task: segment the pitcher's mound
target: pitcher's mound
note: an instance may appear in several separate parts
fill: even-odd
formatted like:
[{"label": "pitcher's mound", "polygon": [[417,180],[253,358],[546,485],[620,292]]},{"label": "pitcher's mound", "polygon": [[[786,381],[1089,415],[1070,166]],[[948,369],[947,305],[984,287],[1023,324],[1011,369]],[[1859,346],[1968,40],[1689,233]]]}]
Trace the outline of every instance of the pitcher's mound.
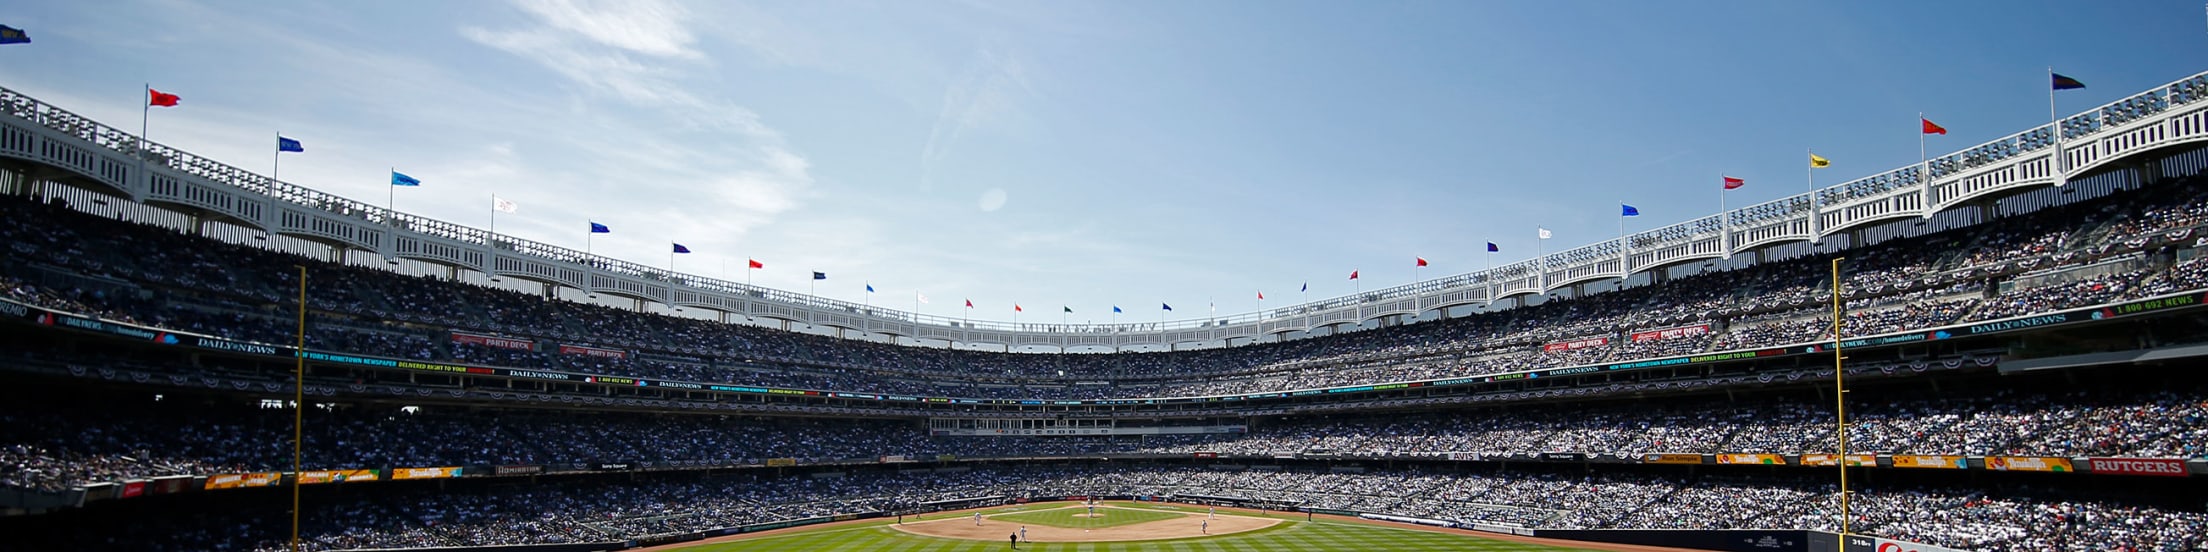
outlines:
[{"label": "pitcher's mound", "polygon": [[[1069,528],[1027,524],[1028,534],[1021,542],[1099,542],[1170,539],[1225,535],[1261,529],[1277,524],[1281,520],[1224,515],[1209,520],[1208,534],[1204,529],[1205,514],[1190,514],[1182,517],[1134,524],[1090,529]],[[1007,536],[1018,532],[1020,524],[1003,521],[989,520],[979,527],[969,518],[954,518],[943,520],[892,525],[897,530],[925,536],[988,541],[1008,541]],[[1096,517],[1105,517],[1101,511]]]}]

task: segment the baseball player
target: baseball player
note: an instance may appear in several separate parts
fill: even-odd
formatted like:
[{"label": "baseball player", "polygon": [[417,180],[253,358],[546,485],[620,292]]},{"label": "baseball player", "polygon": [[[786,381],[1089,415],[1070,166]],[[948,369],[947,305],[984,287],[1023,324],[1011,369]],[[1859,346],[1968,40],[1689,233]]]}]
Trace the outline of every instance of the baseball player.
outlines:
[{"label": "baseball player", "polygon": [[1026,539],[1028,530],[1024,525],[1019,527],[1019,539]]},{"label": "baseball player", "polygon": [[1210,506],[1209,509],[1209,519],[1216,519],[1216,506]]},{"label": "baseball player", "polygon": [[1202,521],[1201,530],[1203,534],[1208,534],[1208,525],[1210,520],[1209,519]]},{"label": "baseball player", "polygon": [[982,525],[982,515],[980,512],[976,512],[973,516],[974,521],[977,527],[978,526]]}]

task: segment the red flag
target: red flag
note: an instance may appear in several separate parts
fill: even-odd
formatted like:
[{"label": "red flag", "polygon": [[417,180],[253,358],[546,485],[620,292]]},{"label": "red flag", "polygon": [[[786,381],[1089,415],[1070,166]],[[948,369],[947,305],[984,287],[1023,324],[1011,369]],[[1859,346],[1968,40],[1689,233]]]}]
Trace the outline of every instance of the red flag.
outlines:
[{"label": "red flag", "polygon": [[760,261],[747,259],[749,262],[749,268],[754,269],[763,269],[764,265]]},{"label": "red flag", "polygon": [[173,94],[165,93],[148,88],[149,97],[147,105],[152,106],[170,107],[177,106],[180,100],[180,96]]},{"label": "red flag", "polygon": [[1358,271],[1353,270],[1353,271],[1349,277],[1349,279],[1354,280],[1358,279],[1358,275],[1359,275]]},{"label": "red flag", "polygon": [[1947,134],[1947,130],[1939,125],[1926,119],[1920,118],[1923,134],[1938,134],[1943,135]]},{"label": "red flag", "polygon": [[1024,312],[1024,310],[1020,305],[1016,304],[1015,305],[1015,312]]},{"label": "red flag", "polygon": [[966,299],[968,300],[965,300],[965,304],[966,308],[973,308],[974,306],[970,299]]},{"label": "red flag", "polygon": [[1262,300],[1265,298],[1261,290],[1257,292],[1257,298],[1258,300]]},{"label": "red flag", "polygon": [[1737,189],[1745,185],[1744,179],[1727,176],[1722,176],[1724,189],[1728,190]]},{"label": "red flag", "polygon": [[1428,261],[1420,257],[1416,257],[1416,267],[1424,267],[1428,266]]}]

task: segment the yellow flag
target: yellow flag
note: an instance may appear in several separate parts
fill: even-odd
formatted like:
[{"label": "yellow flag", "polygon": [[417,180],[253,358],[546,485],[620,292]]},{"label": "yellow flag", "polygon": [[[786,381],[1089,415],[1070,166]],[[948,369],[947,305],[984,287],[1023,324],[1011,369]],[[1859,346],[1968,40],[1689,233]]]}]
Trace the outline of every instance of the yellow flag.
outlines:
[{"label": "yellow flag", "polygon": [[1809,155],[1810,165],[1811,168],[1826,168],[1830,166],[1829,160],[1813,153]]}]

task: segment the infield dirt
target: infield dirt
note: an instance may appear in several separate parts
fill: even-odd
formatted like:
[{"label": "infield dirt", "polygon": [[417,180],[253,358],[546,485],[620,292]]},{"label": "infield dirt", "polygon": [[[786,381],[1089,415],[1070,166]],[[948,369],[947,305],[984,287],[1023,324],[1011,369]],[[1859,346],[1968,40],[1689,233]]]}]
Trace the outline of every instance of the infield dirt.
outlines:
[{"label": "infield dirt", "polygon": [[[1282,520],[1225,515],[1210,520],[1208,533],[1204,530],[1205,514],[1191,514],[1176,518],[1126,525],[1089,529],[1082,529],[1029,524],[1026,538],[1021,542],[1096,542],[1170,539],[1217,536],[1256,530],[1278,524]],[[969,517],[893,525],[897,530],[920,535],[948,538],[995,541],[1008,540],[1006,536],[1018,532],[1022,524],[1006,521],[999,521],[985,515],[982,524],[977,526]],[[1109,517],[1111,511],[1119,508],[1107,506],[1099,508],[1101,517]]]}]

